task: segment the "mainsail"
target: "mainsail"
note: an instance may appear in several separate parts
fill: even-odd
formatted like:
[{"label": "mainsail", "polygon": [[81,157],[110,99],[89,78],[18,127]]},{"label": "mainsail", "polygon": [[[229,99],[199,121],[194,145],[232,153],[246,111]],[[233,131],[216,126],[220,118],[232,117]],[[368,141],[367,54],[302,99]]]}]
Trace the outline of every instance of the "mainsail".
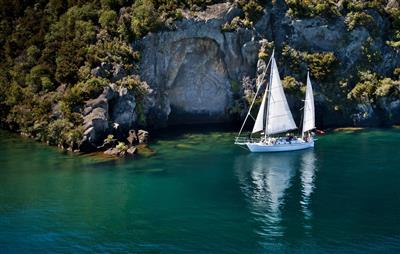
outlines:
[{"label": "mainsail", "polygon": [[266,134],[270,135],[285,132],[291,130],[298,128],[297,127],[294,121],[289,107],[285,96],[281,81],[276,63],[274,56],[272,56],[271,66],[270,83],[268,91],[268,95],[266,125]]},{"label": "mainsail", "polygon": [[313,91],[311,83],[309,76],[309,73],[307,73],[307,83],[305,100],[304,107],[303,128],[302,133],[304,133],[315,128],[315,111],[314,104]]}]

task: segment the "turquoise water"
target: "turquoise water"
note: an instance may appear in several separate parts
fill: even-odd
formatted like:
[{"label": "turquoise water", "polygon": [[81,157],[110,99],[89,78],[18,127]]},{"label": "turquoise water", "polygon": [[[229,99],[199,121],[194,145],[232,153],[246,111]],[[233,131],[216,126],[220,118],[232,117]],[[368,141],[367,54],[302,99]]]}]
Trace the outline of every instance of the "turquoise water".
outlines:
[{"label": "turquoise water", "polygon": [[314,150],[272,154],[252,154],[232,145],[233,132],[209,132],[162,136],[151,146],[158,152],[153,158],[134,160],[104,161],[95,157],[70,155],[53,148],[18,137],[6,132],[1,132],[0,155],[0,253],[35,253],[51,252],[100,253],[121,252],[144,253],[400,253],[400,130],[391,129],[329,134],[319,138]]}]

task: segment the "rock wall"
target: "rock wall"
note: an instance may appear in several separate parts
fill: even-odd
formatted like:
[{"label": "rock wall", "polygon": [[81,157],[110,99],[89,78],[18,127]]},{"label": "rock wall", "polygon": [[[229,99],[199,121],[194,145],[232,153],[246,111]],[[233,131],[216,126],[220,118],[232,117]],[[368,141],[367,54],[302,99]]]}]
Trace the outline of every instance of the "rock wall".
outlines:
[{"label": "rock wall", "polygon": [[167,123],[171,124],[228,121],[230,116],[227,111],[232,102],[231,81],[240,80],[245,75],[254,75],[258,49],[258,43],[255,39],[254,31],[243,29],[235,33],[221,33],[221,25],[231,18],[240,14],[240,10],[228,4],[220,4],[211,7],[207,12],[200,13],[196,18],[188,17],[176,23],[176,29],[172,31],[165,31],[147,35],[140,43],[143,49],[141,67],[141,76],[150,86],[153,90],[152,100],[153,104],[148,108],[148,119],[150,124],[162,125]]},{"label": "rock wall", "polygon": [[[379,50],[383,58],[381,64],[370,66],[371,70],[382,75],[391,75],[395,67],[400,66],[400,54],[385,44],[385,32],[390,23],[376,11],[370,9],[369,14],[373,16],[377,27],[374,35],[364,27],[357,27],[351,31],[346,28],[343,16],[328,20],[320,17],[301,19],[296,19],[285,15],[287,8],[283,1],[278,0],[275,5],[266,7],[264,14],[252,29],[240,28],[233,32],[221,32],[221,25],[241,14],[241,10],[228,3],[213,5],[203,12],[193,15],[186,13],[181,21],[176,21],[174,30],[163,31],[147,35],[138,43],[142,48],[141,77],[153,88],[153,93],[146,108],[149,124],[155,126],[184,123],[226,121],[230,119],[228,111],[233,102],[232,82],[239,82],[248,75],[254,79],[260,41],[264,39],[274,42],[278,50],[277,57],[279,62],[280,54],[279,50],[284,44],[301,51],[314,52],[334,52],[335,56],[340,64],[334,74],[345,79],[352,76],[356,72],[357,64],[362,58],[362,47],[369,37],[374,37],[371,49]],[[328,98],[321,88],[329,84],[315,81],[317,124],[322,127],[346,125],[378,125],[389,118],[385,115],[382,119],[381,114],[389,114],[393,123],[400,122],[398,103],[389,102],[379,104],[385,107],[383,111],[376,109],[370,105],[346,105],[347,111],[341,111],[329,106],[327,102],[336,100],[335,96]],[[288,62],[280,66],[281,76],[294,75],[288,68]],[[291,106],[293,112],[297,112],[299,103],[293,102]],[[337,86],[337,83],[328,85]],[[347,95],[337,94],[342,97]]]}]

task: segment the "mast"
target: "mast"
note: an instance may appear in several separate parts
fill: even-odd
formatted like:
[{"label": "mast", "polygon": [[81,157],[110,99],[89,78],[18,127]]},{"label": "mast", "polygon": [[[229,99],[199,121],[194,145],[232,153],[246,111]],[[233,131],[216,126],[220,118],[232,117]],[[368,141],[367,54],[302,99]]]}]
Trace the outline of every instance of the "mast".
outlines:
[{"label": "mast", "polygon": [[[271,64],[270,76],[269,83],[266,89],[266,93],[268,93],[268,102],[269,102],[271,98],[270,93],[270,87],[272,83],[272,77],[273,73],[272,66]],[[267,136],[268,123],[269,111],[269,106],[266,113],[265,125],[264,132],[264,140],[266,140]],[[274,55],[275,50],[274,48],[272,54],[271,58],[271,62],[275,62]]]},{"label": "mast", "polygon": [[305,97],[304,106],[302,136],[304,136],[304,133],[315,128],[315,108],[313,95],[313,91],[309,75],[309,72],[307,72],[307,80],[306,93]]}]

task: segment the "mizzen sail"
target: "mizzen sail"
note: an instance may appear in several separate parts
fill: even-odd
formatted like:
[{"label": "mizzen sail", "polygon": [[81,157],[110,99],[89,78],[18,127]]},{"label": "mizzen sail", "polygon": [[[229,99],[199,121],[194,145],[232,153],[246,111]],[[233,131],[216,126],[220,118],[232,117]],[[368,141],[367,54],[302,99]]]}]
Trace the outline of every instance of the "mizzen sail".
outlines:
[{"label": "mizzen sail", "polygon": [[315,128],[315,109],[314,104],[313,91],[311,83],[309,76],[309,73],[307,73],[307,80],[306,93],[304,107],[303,128],[302,132],[304,133],[305,132],[311,130]]}]

